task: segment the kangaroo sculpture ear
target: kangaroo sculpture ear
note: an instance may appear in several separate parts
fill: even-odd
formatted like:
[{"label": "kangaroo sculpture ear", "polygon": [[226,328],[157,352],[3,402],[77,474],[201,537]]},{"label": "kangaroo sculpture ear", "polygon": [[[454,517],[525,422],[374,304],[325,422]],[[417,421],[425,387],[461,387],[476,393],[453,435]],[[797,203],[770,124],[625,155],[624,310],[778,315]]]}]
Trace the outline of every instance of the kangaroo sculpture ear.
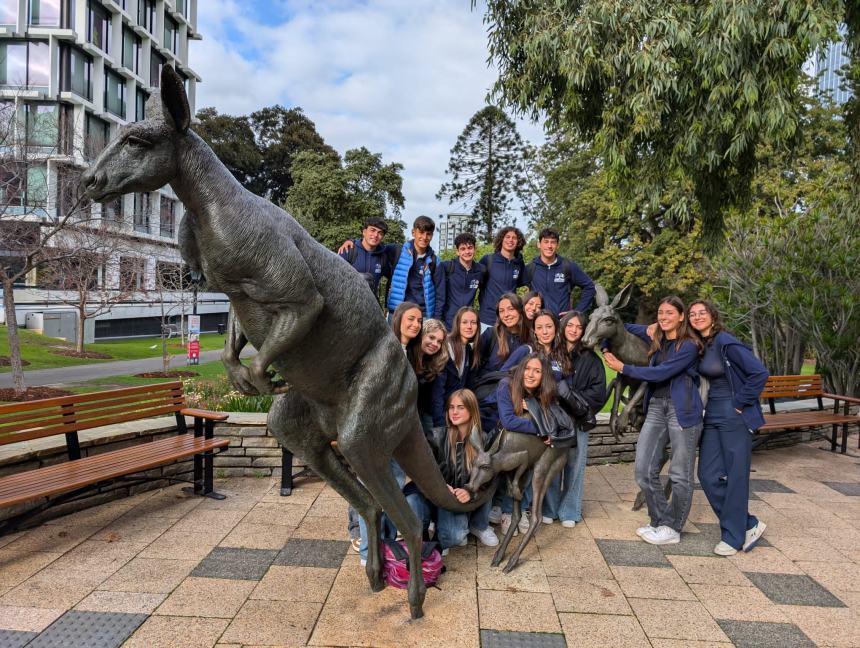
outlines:
[{"label": "kangaroo sculpture ear", "polygon": [[484,451],[482,434],[478,426],[474,426],[471,431],[468,440],[469,444],[479,453]]},{"label": "kangaroo sculpture ear", "polygon": [[191,122],[191,113],[190,108],[182,79],[171,65],[164,64],[161,70],[161,97],[165,115],[170,115],[176,128],[180,133],[184,133],[189,127]]},{"label": "kangaroo sculpture ear", "polygon": [[600,284],[595,282],[595,301],[598,307],[606,306],[609,302],[608,295],[605,290]]},{"label": "kangaroo sculpture ear", "polygon": [[612,307],[618,309],[626,307],[630,299],[632,292],[633,284],[627,284],[615,297],[612,303]]}]

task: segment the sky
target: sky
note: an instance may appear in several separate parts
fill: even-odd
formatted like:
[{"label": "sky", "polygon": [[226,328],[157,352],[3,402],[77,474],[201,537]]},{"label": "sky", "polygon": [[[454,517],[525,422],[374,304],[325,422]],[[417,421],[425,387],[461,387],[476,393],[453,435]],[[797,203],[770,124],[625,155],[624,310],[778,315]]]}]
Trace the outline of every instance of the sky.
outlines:
[{"label": "sky", "polygon": [[[301,107],[327,142],[341,153],[362,146],[383,155],[383,161],[403,163],[405,208],[402,219],[409,223],[422,213],[432,217],[462,210],[464,206],[434,199],[444,180],[451,150],[470,117],[485,105],[485,98],[497,75],[489,65],[482,4],[474,12],[467,0],[202,0],[198,4],[198,29],[204,40],[190,42],[190,66],[204,79],[197,89],[197,109],[213,105],[221,114],[244,115],[265,106]],[[535,144],[543,141],[541,126],[519,120],[520,135]]]}]

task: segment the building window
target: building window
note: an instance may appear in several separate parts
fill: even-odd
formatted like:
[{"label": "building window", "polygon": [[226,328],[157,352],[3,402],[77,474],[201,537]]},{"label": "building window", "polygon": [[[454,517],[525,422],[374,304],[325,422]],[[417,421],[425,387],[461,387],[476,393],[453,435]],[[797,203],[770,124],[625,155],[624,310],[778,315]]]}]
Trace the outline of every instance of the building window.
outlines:
[{"label": "building window", "polygon": [[88,100],[92,101],[92,58],[76,48],[61,44],[60,56],[61,60],[61,90],[70,91]]},{"label": "building window", "polygon": [[118,198],[108,203],[104,204],[103,209],[103,219],[110,220],[117,222],[122,222],[124,210],[122,197],[118,197]]},{"label": "building window", "polygon": [[149,193],[134,193],[134,204],[133,225],[136,232],[149,233],[150,229],[149,225],[150,221],[151,198]]},{"label": "building window", "polygon": [[84,144],[85,154],[88,159],[94,159],[103,151],[109,140],[110,132],[110,128],[109,123],[101,119],[90,113],[86,113],[85,136],[85,140]]},{"label": "building window", "polygon": [[47,203],[48,188],[47,167],[45,163],[32,163],[27,166],[26,173],[26,195],[25,202],[26,206],[33,208],[45,208]]},{"label": "building window", "polygon": [[26,118],[26,144],[30,146],[57,147],[59,140],[59,104],[25,104]]},{"label": "building window", "polygon": [[141,290],[145,284],[145,273],[146,263],[145,259],[133,257],[120,257],[119,269],[120,281],[119,289],[124,291],[133,290]]},{"label": "building window", "polygon": [[152,49],[150,56],[150,85],[157,88],[160,87],[160,80],[161,68],[166,62],[165,58]]},{"label": "building window", "polygon": [[166,197],[162,196],[160,206],[160,234],[162,237],[173,238],[175,233],[175,218],[176,202]]},{"label": "building window", "polygon": [[50,50],[47,42],[37,41],[8,41],[0,43],[0,85],[9,87],[37,89],[47,89],[50,81]]},{"label": "building window", "polygon": [[16,163],[10,160],[0,166],[0,204],[11,206],[20,206],[24,191],[24,184],[25,176],[23,163]]},{"label": "building window", "polygon": [[183,275],[183,268],[181,264],[177,263],[158,261],[156,264],[156,274],[157,286],[162,289],[171,290],[181,290],[185,283]]},{"label": "building window", "polygon": [[138,0],[138,24],[151,33],[153,33],[155,25],[155,0]]},{"label": "building window", "polygon": [[140,88],[136,88],[135,109],[135,121],[141,121],[145,119],[145,105],[148,98],[148,94]]},{"label": "building window", "polygon": [[0,0],[0,25],[5,26],[17,26],[18,0]]},{"label": "building window", "polygon": [[90,0],[88,7],[88,24],[87,33],[88,41],[106,53],[109,53],[111,32],[111,13],[106,10],[100,3]]},{"label": "building window", "polygon": [[136,74],[140,73],[139,65],[140,61],[141,38],[127,27],[123,27],[123,38],[122,65]]},{"label": "building window", "polygon": [[175,0],[176,12],[186,17],[188,16],[188,0]]},{"label": "building window", "polygon": [[163,47],[168,49],[175,54],[178,50],[178,25],[173,19],[166,15],[164,16],[164,32]]},{"label": "building window", "polygon": [[106,110],[124,119],[126,114],[125,99],[125,94],[126,86],[124,78],[111,71],[106,69],[105,72],[105,94],[104,101]]},{"label": "building window", "polygon": [[29,0],[29,24],[32,26],[45,26],[54,27],[73,28],[74,0]]}]

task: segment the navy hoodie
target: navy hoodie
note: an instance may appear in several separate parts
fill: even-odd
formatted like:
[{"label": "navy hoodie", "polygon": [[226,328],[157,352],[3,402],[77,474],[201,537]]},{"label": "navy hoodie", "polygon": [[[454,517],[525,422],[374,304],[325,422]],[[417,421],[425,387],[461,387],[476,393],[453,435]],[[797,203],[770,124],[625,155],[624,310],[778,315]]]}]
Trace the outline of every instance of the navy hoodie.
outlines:
[{"label": "navy hoodie", "polygon": [[[689,428],[703,423],[703,408],[698,389],[699,377],[697,371],[699,356],[697,344],[689,340],[684,340],[677,351],[675,341],[669,344],[665,359],[657,365],[660,353],[652,354],[649,367],[643,367],[627,364],[623,365],[623,374],[631,378],[648,381],[644,406],[646,412],[656,383],[670,380],[670,394],[679,425],[684,428]],[[647,325],[625,324],[625,329],[644,340],[650,345],[651,339],[647,334]]]},{"label": "navy hoodie", "polygon": [[436,296],[437,302],[442,304],[441,312],[444,321],[450,332],[454,317],[461,307],[473,305],[479,287],[484,273],[484,267],[481,263],[473,262],[471,268],[467,270],[457,258],[441,263],[442,278],[439,291]]},{"label": "navy hoodie", "polygon": [[711,342],[722,358],[724,369],[732,391],[732,402],[735,408],[741,411],[741,416],[749,429],[754,431],[765,423],[760,404],[760,395],[770,375],[767,369],[749,348],[724,330],[716,334]]},{"label": "navy hoodie", "polygon": [[[543,298],[544,309],[551,311],[558,316],[562,313],[571,309],[571,287],[577,286],[583,289],[575,310],[585,313],[590,308],[595,292],[594,281],[574,262],[557,255],[553,265],[548,265],[538,256],[530,262],[526,272],[526,277],[530,279],[530,289],[539,292]],[[565,265],[569,267],[569,278],[564,271]]]},{"label": "navy hoodie", "polygon": [[444,369],[433,383],[433,393],[432,397],[433,403],[432,412],[435,426],[441,426],[446,424],[445,411],[445,404],[450,394],[457,390],[470,387],[473,373],[478,373],[471,367],[473,355],[471,345],[467,345],[464,352],[464,360],[462,370],[455,363],[449,342],[448,347],[449,358]]},{"label": "navy hoodie", "polygon": [[353,251],[348,250],[339,255],[348,261],[352,253],[355,257],[351,264],[353,268],[366,277],[374,293],[377,294],[381,277],[386,277],[390,279],[391,271],[390,254],[385,245],[379,245],[373,250],[369,252],[361,245],[361,239],[353,239],[354,246]]},{"label": "navy hoodie", "polygon": [[499,253],[492,253],[481,258],[479,263],[486,268],[485,279],[481,286],[479,297],[480,312],[479,317],[481,323],[492,326],[496,320],[496,308],[499,300],[505,292],[514,292],[516,288],[525,285],[525,262],[520,254],[509,260]]}]

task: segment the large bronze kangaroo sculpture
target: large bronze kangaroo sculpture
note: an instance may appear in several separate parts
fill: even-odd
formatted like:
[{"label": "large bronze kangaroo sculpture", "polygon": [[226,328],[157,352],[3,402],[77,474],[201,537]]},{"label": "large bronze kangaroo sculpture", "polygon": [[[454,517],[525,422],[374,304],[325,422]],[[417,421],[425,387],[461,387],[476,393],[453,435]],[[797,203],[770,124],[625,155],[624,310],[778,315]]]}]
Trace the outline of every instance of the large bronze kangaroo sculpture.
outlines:
[{"label": "large bronze kangaroo sculpture", "polygon": [[[124,126],[80,180],[83,192],[93,200],[105,203],[125,193],[155,190],[169,183],[188,210],[182,226],[182,255],[191,268],[201,270],[211,289],[223,291],[229,298],[235,319],[223,360],[232,382],[253,395],[281,392],[284,383],[275,381],[271,367],[290,385],[289,391],[276,399],[268,415],[268,426],[281,442],[320,475],[365,518],[370,538],[377,538],[383,508],[406,540],[410,556],[409,604],[412,618],[421,618],[425,591],[421,566],[421,527],[391,472],[390,461],[393,457],[431,501],[449,510],[470,511],[484,502],[486,495],[463,506],[448,490],[423,434],[416,408],[417,383],[414,373],[360,274],[314,239],[284,210],[244,189],[197,134],[189,128],[192,117],[182,81],[171,66],[162,67],[161,89],[146,102],[146,120]],[[370,541],[366,571],[373,591],[383,589],[379,544]],[[237,353],[247,338],[259,352],[247,366],[241,363]],[[335,440],[355,475],[339,460],[329,443]]]}]

